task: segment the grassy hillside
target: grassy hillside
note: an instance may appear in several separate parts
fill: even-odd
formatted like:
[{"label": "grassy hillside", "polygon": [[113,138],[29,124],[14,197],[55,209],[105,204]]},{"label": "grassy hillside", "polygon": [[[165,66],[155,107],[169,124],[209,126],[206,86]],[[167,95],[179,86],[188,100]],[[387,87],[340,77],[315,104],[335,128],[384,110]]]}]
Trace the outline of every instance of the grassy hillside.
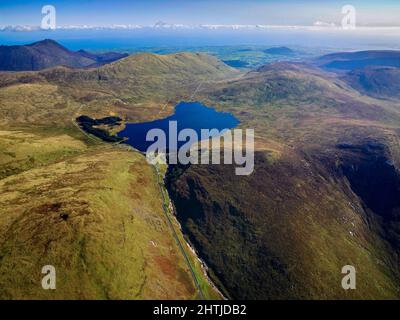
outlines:
[{"label": "grassy hillside", "polygon": [[33,132],[29,132],[21,130],[7,130],[0,131],[0,178],[4,178],[33,168],[80,154],[87,150],[88,148],[84,141],[76,139],[64,131],[56,131],[44,132],[43,129],[38,129]]},{"label": "grassy hillside", "polygon": [[36,73],[28,72],[15,74],[3,73],[0,80],[0,108],[3,122],[10,119],[13,124],[17,122],[47,123],[54,122],[55,124],[66,123],[77,113],[100,117],[116,113],[122,117],[134,122],[158,118],[171,113],[176,103],[182,99],[188,99],[194,94],[204,81],[216,81],[239,74],[236,70],[227,66],[218,60],[205,54],[184,53],[165,56],[145,53],[128,57],[96,69],[84,70],[74,70],[60,67]]},{"label": "grassy hillside", "polygon": [[[164,93],[152,100],[151,87],[147,88],[143,105],[125,103],[122,99],[135,99],[147,78],[159,87],[165,81],[180,89],[181,83],[177,74],[181,67],[187,81],[199,82],[206,76],[218,78],[233,70],[212,59],[202,56],[181,54],[176,56],[160,57],[154,55],[132,58],[95,70],[73,70],[58,68],[40,73],[2,73],[0,89],[0,270],[0,298],[7,299],[181,299],[220,298],[218,292],[211,286],[196,256],[186,244],[177,223],[167,209],[169,204],[155,170],[146,161],[144,156],[123,148],[110,146],[82,133],[73,121],[79,114],[112,115],[117,113],[123,117],[136,114],[143,118],[152,118],[160,113],[160,101],[166,102]],[[55,265],[57,273],[57,291],[46,291],[41,288],[41,268],[46,264]],[[106,83],[98,77],[99,72],[114,79]],[[159,65],[153,66],[154,61],[162,61]]]},{"label": "grassy hillside", "polygon": [[[0,297],[5,298],[98,298],[103,299],[192,298],[198,295],[187,267],[163,216],[160,196],[151,169],[142,156],[128,152],[101,148],[70,159],[27,171],[1,180],[1,215],[0,228],[1,284]],[[48,264],[54,265],[57,270],[57,289],[53,292],[41,289],[41,267]]]}]

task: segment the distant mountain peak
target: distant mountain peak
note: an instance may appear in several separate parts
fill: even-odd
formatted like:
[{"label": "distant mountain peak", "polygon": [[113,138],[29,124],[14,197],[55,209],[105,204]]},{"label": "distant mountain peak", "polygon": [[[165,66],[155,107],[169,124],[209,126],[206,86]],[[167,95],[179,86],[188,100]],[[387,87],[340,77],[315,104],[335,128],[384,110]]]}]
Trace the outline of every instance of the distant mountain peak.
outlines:
[{"label": "distant mountain peak", "polygon": [[116,52],[98,54],[87,52],[83,50],[77,51],[71,51],[54,40],[50,39],[46,39],[26,45],[8,46],[0,46],[0,70],[5,71],[35,71],[58,66],[65,66],[75,68],[83,68],[97,66],[121,59],[127,56],[126,54],[114,53]]},{"label": "distant mountain peak", "polygon": [[38,41],[31,44],[32,45],[43,44],[47,44],[45,45],[51,44],[60,45],[57,41],[50,39],[43,39],[45,40]]},{"label": "distant mountain peak", "polygon": [[39,41],[26,45],[26,47],[41,48],[46,48],[49,50],[61,50],[66,52],[70,51],[68,49],[56,41],[51,39],[45,39],[40,41]]}]

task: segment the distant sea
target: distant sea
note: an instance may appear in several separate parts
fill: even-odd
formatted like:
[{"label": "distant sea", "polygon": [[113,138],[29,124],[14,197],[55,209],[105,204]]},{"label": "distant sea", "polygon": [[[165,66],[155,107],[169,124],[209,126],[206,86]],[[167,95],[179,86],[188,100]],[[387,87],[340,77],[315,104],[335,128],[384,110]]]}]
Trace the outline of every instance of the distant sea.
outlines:
[{"label": "distant sea", "polygon": [[97,51],[114,50],[132,52],[151,47],[176,47],[225,46],[248,45],[277,46],[292,46],[313,47],[349,50],[378,49],[400,49],[400,34],[399,29],[378,32],[372,31],[336,31],[332,30],[316,31],[289,29],[247,30],[212,30],[194,29],[175,30],[146,28],[134,30],[66,30],[19,32],[4,31],[0,32],[0,45],[26,44],[45,39],[53,39],[72,50],[83,49]]}]

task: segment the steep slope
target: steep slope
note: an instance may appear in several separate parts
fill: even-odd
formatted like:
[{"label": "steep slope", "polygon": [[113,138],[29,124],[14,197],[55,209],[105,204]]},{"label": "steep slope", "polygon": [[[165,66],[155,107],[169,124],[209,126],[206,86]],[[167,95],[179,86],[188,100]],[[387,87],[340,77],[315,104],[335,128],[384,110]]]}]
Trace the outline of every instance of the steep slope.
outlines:
[{"label": "steep slope", "polygon": [[[345,179],[333,176],[324,168],[295,154],[285,154],[276,162],[263,152],[256,155],[255,174],[247,178],[235,176],[231,166],[193,166],[182,171],[177,168],[171,170],[168,187],[177,209],[178,217],[195,246],[208,265],[226,295],[238,299],[368,299],[399,298],[398,275],[398,261],[378,233],[374,233],[373,218],[365,214],[362,203],[347,186]],[[349,264],[355,266],[357,271],[357,290],[347,292],[341,288],[342,267]]]},{"label": "steep slope", "polygon": [[0,46],[0,70],[5,71],[34,71],[62,65],[65,66],[79,68],[107,63],[126,57],[126,55],[117,53],[110,53],[97,55],[82,51],[75,52],[71,51],[52,40],[47,40],[49,39],[27,45],[15,46]]},{"label": "steep slope", "polygon": [[379,98],[385,98],[398,99],[400,96],[400,68],[390,67],[365,67],[367,68],[358,69],[348,72],[343,78],[347,83],[360,92],[364,94]]},{"label": "steep slope", "polygon": [[[379,299],[400,297],[398,247],[399,227],[397,199],[399,195],[398,182],[398,134],[399,112],[376,100],[362,98],[341,81],[318,70],[302,65],[285,63],[264,67],[241,78],[214,86],[199,93],[198,98],[225,111],[231,111],[240,119],[242,128],[254,128],[256,137],[256,156],[254,173],[248,177],[235,176],[233,166],[207,166],[171,167],[166,183],[184,229],[209,266],[213,275],[228,296],[235,298],[274,299],[300,298],[313,299]],[[357,290],[347,292],[341,287],[342,267],[349,264],[355,266],[357,271]],[[379,196],[369,200],[367,195],[386,184],[391,206],[383,219],[376,206]],[[377,144],[385,146],[365,155],[361,153],[350,158],[343,145],[373,146]],[[367,193],[363,191],[369,180],[376,180]]]}]

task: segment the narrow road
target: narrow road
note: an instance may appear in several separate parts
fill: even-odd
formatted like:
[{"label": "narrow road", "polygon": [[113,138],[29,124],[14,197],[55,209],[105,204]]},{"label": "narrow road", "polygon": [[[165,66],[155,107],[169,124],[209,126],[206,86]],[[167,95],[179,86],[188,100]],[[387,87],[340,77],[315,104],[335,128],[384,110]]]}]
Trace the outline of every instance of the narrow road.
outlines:
[{"label": "narrow road", "polygon": [[[205,297],[203,293],[199,282],[197,278],[188,256],[185,250],[184,246],[181,242],[172,222],[170,217],[168,208],[166,205],[167,198],[166,200],[163,190],[163,183],[160,179],[160,173],[158,167],[154,165],[153,167],[156,175],[157,181],[159,188],[161,194],[162,200],[163,211],[167,220],[168,227],[171,229],[172,234],[176,241],[181,252],[188,267],[193,278],[193,280],[201,298],[201,299],[205,300]],[[75,118],[80,111],[82,107],[81,105],[76,112],[71,120],[74,126],[78,128],[84,135],[93,140],[99,142],[103,142],[101,139],[89,134],[82,129],[78,124]],[[141,153],[140,152],[133,149],[134,153],[135,152]],[[104,142],[105,143],[109,145],[109,143]]]},{"label": "narrow road", "polygon": [[163,210],[167,220],[167,222],[177,243],[182,254],[189,268],[195,284],[200,295],[203,300],[205,300],[205,298],[204,293],[203,293],[199,282],[197,278],[194,270],[191,264],[188,256],[185,250],[184,246],[181,242],[172,222],[171,219],[168,207],[166,206],[167,200],[164,195],[163,188],[164,184],[163,183],[160,179],[161,175],[157,166],[157,165],[152,166],[154,167],[155,173],[157,177],[157,182],[160,189],[161,197],[162,195],[162,200]]},{"label": "narrow road", "polygon": [[[160,180],[161,175],[158,168],[155,164],[154,167],[154,171],[156,175],[157,181],[159,188],[161,194],[162,200],[163,211],[167,220],[167,224],[171,230],[172,234],[176,241],[180,250],[191,273],[193,280],[201,298],[201,299],[205,300],[206,299],[202,290],[200,284],[193,267],[190,262],[190,260],[184,246],[179,238],[178,234],[175,229],[173,223],[171,219],[169,210],[166,204],[167,200],[164,194],[163,190],[164,186],[163,181]],[[84,131],[79,125],[76,121],[76,117],[80,115],[80,111],[84,105],[80,105],[76,111],[72,119],[71,119],[74,126],[75,126],[89,138],[94,140],[98,142],[103,142],[109,144],[94,136]],[[192,100],[201,87],[205,81],[203,79],[196,87],[193,93],[188,99]],[[162,108],[159,113],[163,112],[167,106],[169,102],[169,100]],[[134,152],[140,152],[133,149]],[[112,145],[120,145],[118,143]]]}]

